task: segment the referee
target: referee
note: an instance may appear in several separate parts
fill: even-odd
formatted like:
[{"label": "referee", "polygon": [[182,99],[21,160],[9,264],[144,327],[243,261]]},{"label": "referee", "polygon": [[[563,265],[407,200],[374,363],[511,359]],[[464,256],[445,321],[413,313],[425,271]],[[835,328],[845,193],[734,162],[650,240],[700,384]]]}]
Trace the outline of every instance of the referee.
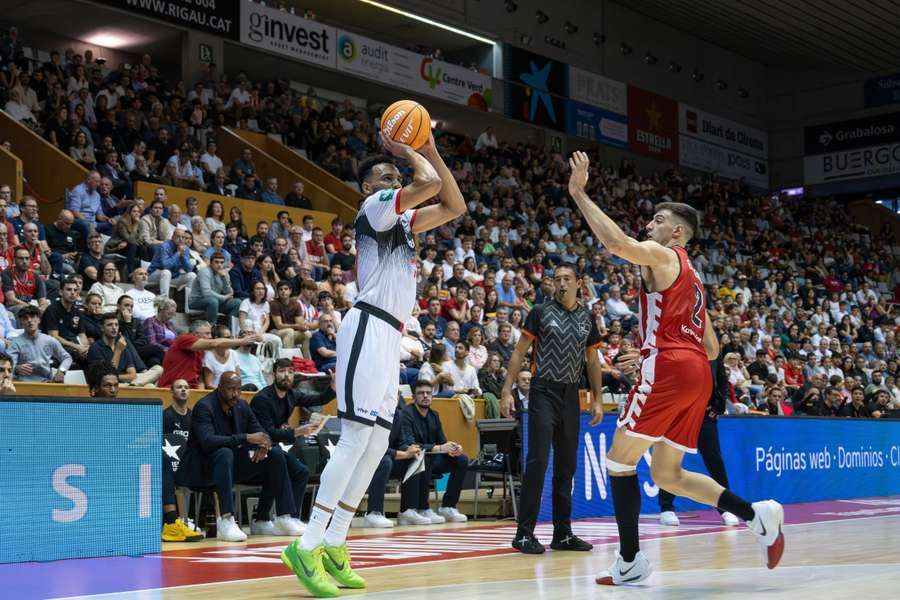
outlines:
[{"label": "referee", "polygon": [[551,548],[555,550],[590,551],[592,546],[573,535],[571,528],[571,490],[576,467],[580,423],[579,384],[586,363],[591,386],[594,392],[593,424],[602,420],[602,371],[596,347],[601,341],[591,310],[578,300],[579,280],[573,265],[561,264],[554,269],[555,299],[533,308],[528,316],[519,341],[511,357],[502,393],[501,413],[508,418],[514,411],[512,387],[519,373],[524,356],[533,345],[532,370],[534,375],[529,392],[528,413],[528,447],[518,515],[518,530],[512,546],[525,554],[541,554],[546,550],[534,535],[551,445],[554,451],[554,467],[552,483],[553,520],[554,532]]}]

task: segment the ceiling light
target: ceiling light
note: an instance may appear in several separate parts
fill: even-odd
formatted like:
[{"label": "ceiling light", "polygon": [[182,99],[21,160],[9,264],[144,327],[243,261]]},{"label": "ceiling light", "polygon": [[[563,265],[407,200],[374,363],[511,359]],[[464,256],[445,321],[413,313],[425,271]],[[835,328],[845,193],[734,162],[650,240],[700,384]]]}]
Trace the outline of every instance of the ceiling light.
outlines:
[{"label": "ceiling light", "polygon": [[572,35],[578,32],[578,26],[574,24],[569,21],[566,21],[564,28],[567,34]]},{"label": "ceiling light", "polygon": [[496,45],[495,41],[457,28],[431,19],[372,0],[359,0],[359,1],[383,10],[404,16],[418,21],[430,25],[467,37],[492,46]]},{"label": "ceiling light", "polygon": [[702,81],[704,78],[704,74],[695,69],[692,73],[691,77],[693,81],[698,82]]},{"label": "ceiling light", "polygon": [[657,63],[658,59],[651,53],[647,52],[644,57],[644,62],[649,65],[653,65]]},{"label": "ceiling light", "polygon": [[620,44],[620,51],[622,55],[630,55],[633,51],[632,47],[627,44],[623,42],[623,43]]},{"label": "ceiling light", "polygon": [[530,46],[532,42],[532,38],[531,36],[526,34],[522,34],[521,36],[520,34],[520,43],[525,46]]},{"label": "ceiling light", "polygon": [[742,87],[739,87],[737,91],[739,97],[744,98],[748,98],[750,95],[749,91]]},{"label": "ceiling light", "polygon": [[723,91],[729,88],[728,83],[721,79],[717,79],[715,83],[715,86],[718,90]]},{"label": "ceiling light", "polygon": [[669,67],[670,72],[675,73],[680,73],[682,69],[681,65],[679,63],[672,61],[674,62],[670,62]]},{"label": "ceiling light", "polygon": [[566,49],[566,42],[562,41],[549,35],[545,35],[544,40],[545,43],[561,49]]},{"label": "ceiling light", "polygon": [[544,24],[549,21],[549,16],[542,11],[541,10],[537,10],[535,14],[536,21],[540,24]]}]

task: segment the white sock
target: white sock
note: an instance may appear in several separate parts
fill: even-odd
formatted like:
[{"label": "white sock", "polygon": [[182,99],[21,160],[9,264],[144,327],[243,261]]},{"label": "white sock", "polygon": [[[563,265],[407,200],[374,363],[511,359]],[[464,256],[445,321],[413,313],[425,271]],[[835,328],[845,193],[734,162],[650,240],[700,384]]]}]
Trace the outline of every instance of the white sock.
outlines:
[{"label": "white sock", "polygon": [[356,511],[350,511],[338,506],[333,513],[331,521],[325,533],[324,541],[327,546],[338,547],[345,543],[347,534],[353,517]]},{"label": "white sock", "polygon": [[300,545],[303,550],[310,551],[321,544],[325,535],[326,528],[332,515],[324,509],[314,506],[306,529],[300,539]]}]

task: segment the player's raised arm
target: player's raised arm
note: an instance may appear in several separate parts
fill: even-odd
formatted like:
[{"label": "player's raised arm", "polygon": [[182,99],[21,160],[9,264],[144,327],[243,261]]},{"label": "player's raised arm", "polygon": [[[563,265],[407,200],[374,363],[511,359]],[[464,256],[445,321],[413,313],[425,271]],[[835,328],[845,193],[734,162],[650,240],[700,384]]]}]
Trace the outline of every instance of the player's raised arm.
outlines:
[{"label": "player's raised arm", "polygon": [[569,160],[571,172],[568,188],[571,195],[586,219],[592,231],[597,237],[599,242],[613,254],[635,264],[653,267],[670,263],[678,259],[673,251],[652,240],[640,242],[624,233],[621,228],[592,201],[585,191],[590,164],[587,154],[583,152],[575,152]]},{"label": "player's raised arm", "polygon": [[[398,214],[413,208],[439,194],[443,185],[441,177],[429,161],[421,154],[407,145],[395,142],[382,133],[380,135],[383,146],[387,152],[397,157],[406,159],[409,163],[413,170],[413,181],[402,189],[397,209]],[[384,176],[390,176],[386,172]]]},{"label": "player's raised arm", "polygon": [[427,143],[420,149],[421,153],[434,168],[441,180],[442,186],[439,195],[440,203],[423,207],[417,212],[413,227],[415,233],[430,230],[452,220],[465,213],[467,208],[464,199],[456,181],[449,169],[444,162],[437,149],[432,134]]}]

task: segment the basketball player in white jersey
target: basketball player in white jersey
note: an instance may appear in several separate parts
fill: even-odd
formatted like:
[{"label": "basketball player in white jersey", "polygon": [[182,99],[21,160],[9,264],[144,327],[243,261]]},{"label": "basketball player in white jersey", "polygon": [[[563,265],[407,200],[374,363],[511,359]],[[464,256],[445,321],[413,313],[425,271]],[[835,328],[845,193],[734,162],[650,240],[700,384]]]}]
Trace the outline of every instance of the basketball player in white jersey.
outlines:
[{"label": "basketball player in white jersey", "polygon": [[[341,436],[321,477],[321,482],[306,532],[283,551],[281,559],[315,597],[333,597],[339,595],[338,587],[328,578],[329,573],[341,587],[365,588],[365,580],[352,571],[345,541],[350,522],[386,449],[397,402],[402,324],[410,318],[415,300],[417,274],[414,235],[437,227],[465,213],[466,205],[455,180],[436,149],[433,137],[419,151],[382,137],[382,144],[390,154],[405,159],[414,171],[413,182],[401,188],[401,175],[390,156],[370,157],[357,168],[360,186],[365,197],[355,221],[357,253],[356,266],[359,294],[353,307],[344,318],[337,338],[337,362],[336,369],[338,414],[342,420]],[[436,195],[440,203],[416,208]]]}]

